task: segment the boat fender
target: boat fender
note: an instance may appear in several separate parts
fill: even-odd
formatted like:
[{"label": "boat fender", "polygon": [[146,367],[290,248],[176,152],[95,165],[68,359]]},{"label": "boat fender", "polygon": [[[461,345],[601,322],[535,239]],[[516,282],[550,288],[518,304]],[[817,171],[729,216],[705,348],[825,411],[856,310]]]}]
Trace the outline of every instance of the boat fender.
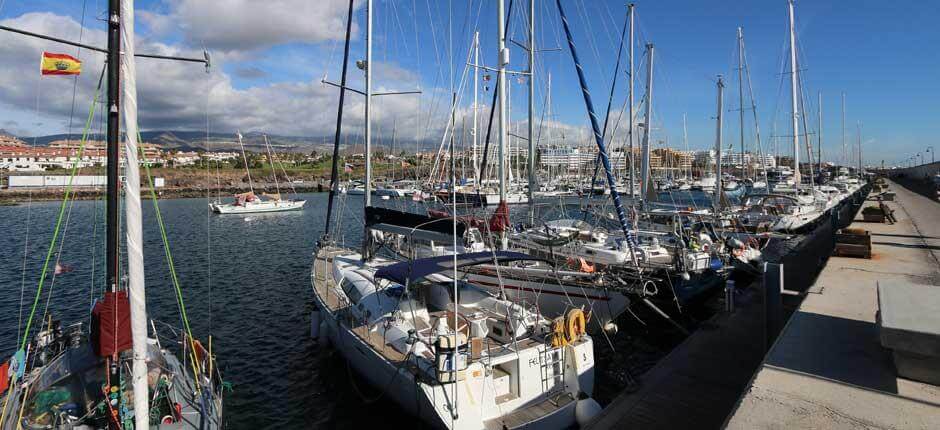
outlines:
[{"label": "boat fender", "polygon": [[565,321],[564,317],[558,317],[553,320],[551,327],[552,328],[551,337],[551,344],[553,348],[555,348],[567,345],[567,340],[565,336]]},{"label": "boat fender", "polygon": [[619,332],[619,328],[617,324],[611,321],[604,325],[603,330],[609,335],[615,335]]},{"label": "boat fender", "polygon": [[580,339],[586,330],[586,320],[583,310],[575,308],[568,311],[566,315],[565,334],[568,343],[572,343]]},{"label": "boat fender", "polygon": [[579,427],[583,427],[592,421],[595,417],[601,413],[602,409],[599,403],[592,398],[588,397],[577,401],[575,408],[575,415],[576,421]]}]

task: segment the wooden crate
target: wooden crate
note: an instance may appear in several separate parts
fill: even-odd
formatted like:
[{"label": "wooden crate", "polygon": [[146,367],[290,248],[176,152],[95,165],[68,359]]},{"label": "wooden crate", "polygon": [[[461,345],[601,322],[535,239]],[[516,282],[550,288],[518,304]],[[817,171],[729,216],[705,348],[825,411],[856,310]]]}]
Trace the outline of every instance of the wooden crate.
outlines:
[{"label": "wooden crate", "polygon": [[847,257],[854,257],[870,259],[872,246],[870,233],[866,230],[858,229],[845,229],[837,231],[835,236],[836,244],[832,255]]}]

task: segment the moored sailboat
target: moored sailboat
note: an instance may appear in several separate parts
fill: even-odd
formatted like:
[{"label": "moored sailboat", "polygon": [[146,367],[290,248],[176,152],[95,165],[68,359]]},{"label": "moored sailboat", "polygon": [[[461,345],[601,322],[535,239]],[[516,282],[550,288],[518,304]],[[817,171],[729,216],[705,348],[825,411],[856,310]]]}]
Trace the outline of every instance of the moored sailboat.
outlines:
[{"label": "moored sailboat", "polygon": [[[84,329],[81,322],[64,327],[50,316],[35,336],[29,337],[43,285],[42,277],[17,351],[11,360],[3,365],[0,428],[57,429],[217,429],[223,427],[221,380],[212,355],[192,336],[179,289],[177,295],[185,326],[179,341],[183,351],[180,357],[160,341],[153,323],[153,338],[149,334],[145,295],[138,136],[133,0],[110,0],[109,5],[108,70],[108,145],[107,290],[92,310],[90,330]],[[118,256],[119,240],[119,149],[120,113],[123,109],[126,136],[125,147],[126,166],[125,199],[127,283],[122,285]],[[57,242],[55,233],[44,266],[44,272]],[[83,134],[81,148],[86,143],[93,110]],[[70,197],[70,185],[60,206],[64,209]],[[72,169],[73,179],[78,167]],[[62,209],[57,223],[62,221]]]}]

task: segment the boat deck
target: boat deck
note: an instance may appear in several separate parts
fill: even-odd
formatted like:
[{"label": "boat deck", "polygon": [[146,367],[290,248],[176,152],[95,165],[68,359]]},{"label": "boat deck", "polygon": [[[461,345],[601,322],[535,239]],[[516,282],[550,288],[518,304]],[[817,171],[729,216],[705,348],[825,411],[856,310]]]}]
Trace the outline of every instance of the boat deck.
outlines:
[{"label": "boat deck", "polygon": [[[342,318],[342,314],[348,305],[332,291],[335,284],[332,274],[332,257],[349,251],[339,248],[327,248],[316,255],[313,278],[313,285],[315,292],[324,305],[328,307],[330,312],[337,314],[337,318]],[[371,330],[367,324],[351,328],[354,333],[385,358],[394,363],[404,362],[406,356],[394,348],[387,345],[382,334],[376,331]]]},{"label": "boat deck", "polygon": [[[314,265],[314,270],[312,282],[315,293],[326,307],[339,318],[343,318],[343,313],[347,307],[344,298],[338,296],[333,290],[335,284],[332,274],[332,259],[337,255],[348,253],[349,250],[338,248],[325,248],[317,254]],[[385,358],[396,363],[404,361],[406,356],[386,343],[382,333],[376,330],[371,330],[367,323],[352,328],[354,333]],[[493,358],[514,354],[518,351],[545,343],[542,339],[528,337],[504,344],[487,337],[483,339],[482,347],[488,357]],[[482,310],[475,308],[466,308],[461,306],[462,310],[477,312]],[[502,315],[491,315],[487,316],[502,317]],[[350,318],[344,322],[353,322]],[[430,325],[424,329],[431,329]]]}]

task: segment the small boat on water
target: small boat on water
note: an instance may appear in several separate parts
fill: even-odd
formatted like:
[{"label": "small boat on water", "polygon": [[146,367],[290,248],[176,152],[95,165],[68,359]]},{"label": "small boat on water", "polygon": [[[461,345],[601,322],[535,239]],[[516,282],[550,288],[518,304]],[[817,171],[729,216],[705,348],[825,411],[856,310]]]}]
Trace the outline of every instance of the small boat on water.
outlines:
[{"label": "small boat on water", "polygon": [[[209,204],[211,210],[218,214],[237,214],[260,213],[279,212],[301,210],[305,204],[305,200],[297,199],[285,199],[281,198],[280,185],[278,181],[277,167],[266,136],[264,138],[268,158],[272,168],[276,190],[274,194],[262,193],[263,198],[255,194],[241,133],[236,133],[243,157],[245,169],[249,185],[249,192],[234,194],[235,201],[230,203],[223,203],[219,200]],[[289,182],[291,188],[293,191],[293,183]]]},{"label": "small boat on water", "polygon": [[212,211],[218,214],[240,214],[255,213],[278,212],[297,210],[303,209],[306,200],[282,199],[279,194],[272,194],[262,193],[268,199],[263,199],[252,191],[235,195],[235,202],[231,203],[211,203],[210,207]]}]

